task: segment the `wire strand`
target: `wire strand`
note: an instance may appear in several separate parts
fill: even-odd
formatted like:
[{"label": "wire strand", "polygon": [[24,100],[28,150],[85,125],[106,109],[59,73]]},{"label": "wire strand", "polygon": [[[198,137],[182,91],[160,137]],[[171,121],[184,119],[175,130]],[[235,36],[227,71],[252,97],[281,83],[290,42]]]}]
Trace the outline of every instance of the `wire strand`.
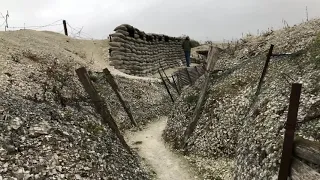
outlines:
[{"label": "wire strand", "polygon": [[[83,27],[80,28],[71,26],[68,22],[67,25],[69,29],[69,35],[71,35],[71,37],[81,39],[89,39],[94,40],[94,38],[89,34],[85,32],[83,32]],[[33,26],[15,27],[8,27],[8,29],[31,29],[36,30],[47,27],[60,26],[64,23],[60,23],[58,24],[56,23],[60,22],[64,20],[62,19],[55,21],[52,23],[45,25],[37,26]],[[0,26],[1,28],[5,23],[5,22]],[[57,33],[61,33],[65,30],[63,30]],[[0,14],[0,18],[1,16],[3,14]]]},{"label": "wire strand", "polygon": [[62,25],[62,23],[58,24],[55,24],[58,22],[63,20],[61,19],[59,20],[58,20],[50,24],[39,26],[34,26],[20,27],[7,27],[9,28],[14,29],[18,29],[33,28],[38,28],[39,29],[44,27],[55,26]]}]

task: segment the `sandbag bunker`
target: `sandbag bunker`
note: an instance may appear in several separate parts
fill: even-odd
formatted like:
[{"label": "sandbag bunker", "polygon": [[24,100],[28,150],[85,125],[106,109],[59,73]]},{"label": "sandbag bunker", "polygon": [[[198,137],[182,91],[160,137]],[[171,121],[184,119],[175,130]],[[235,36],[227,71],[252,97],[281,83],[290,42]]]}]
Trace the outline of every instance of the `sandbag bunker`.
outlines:
[{"label": "sandbag bunker", "polygon": [[141,76],[145,76],[157,73],[157,71],[160,67],[166,69],[175,67],[180,66],[184,64],[184,55],[182,47],[181,48],[182,39],[180,38],[157,34],[148,34],[130,25],[126,24],[122,24],[114,29],[115,33],[110,34],[110,60],[110,65],[123,72],[127,74]]}]

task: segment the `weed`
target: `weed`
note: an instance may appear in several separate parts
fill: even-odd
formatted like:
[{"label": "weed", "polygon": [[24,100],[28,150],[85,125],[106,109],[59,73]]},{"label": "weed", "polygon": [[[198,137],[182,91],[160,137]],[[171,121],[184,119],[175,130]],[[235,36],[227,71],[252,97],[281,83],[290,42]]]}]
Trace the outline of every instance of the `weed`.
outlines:
[{"label": "weed", "polygon": [[103,126],[99,124],[96,124],[92,122],[88,122],[85,126],[84,128],[89,132],[92,134],[97,135],[98,135],[104,132],[105,131]]},{"label": "weed", "polygon": [[199,97],[197,96],[199,95],[190,95],[186,97],[185,100],[188,104],[195,104],[197,101]]}]

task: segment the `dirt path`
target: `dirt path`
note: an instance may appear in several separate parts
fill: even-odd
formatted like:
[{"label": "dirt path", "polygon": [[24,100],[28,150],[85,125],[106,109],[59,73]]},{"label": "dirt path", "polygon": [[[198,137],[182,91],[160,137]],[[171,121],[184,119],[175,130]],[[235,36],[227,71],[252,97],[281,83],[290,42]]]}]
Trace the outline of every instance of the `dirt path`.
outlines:
[{"label": "dirt path", "polygon": [[147,164],[152,166],[153,169],[157,175],[158,180],[190,180],[201,179],[195,176],[194,176],[185,160],[181,157],[179,155],[175,154],[168,149],[165,145],[161,135],[166,125],[167,117],[163,117],[157,121],[149,125],[145,130],[136,132],[130,132],[126,135],[129,145],[133,148],[138,148],[138,154],[143,158],[144,158]]}]

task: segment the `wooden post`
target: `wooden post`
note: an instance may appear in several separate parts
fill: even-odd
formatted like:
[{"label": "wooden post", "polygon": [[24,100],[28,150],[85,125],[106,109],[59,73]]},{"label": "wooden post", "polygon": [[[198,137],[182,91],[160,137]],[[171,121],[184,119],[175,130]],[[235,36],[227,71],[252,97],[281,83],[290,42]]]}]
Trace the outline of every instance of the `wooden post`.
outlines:
[{"label": "wooden post", "polygon": [[160,71],[160,69],[158,69],[158,72],[166,89],[173,103],[174,101],[174,100],[167,85],[165,82],[163,77]]},{"label": "wooden post", "polygon": [[108,69],[109,68],[105,68],[103,71],[106,76],[107,81],[110,85],[118,98],[124,109],[128,115],[131,122],[134,126],[138,127],[139,130],[141,130],[137,123],[134,119],[132,113],[130,109],[130,107],[127,101],[125,101],[116,82],[114,78]]},{"label": "wooden post", "polygon": [[207,64],[206,70],[204,76],[205,74],[205,80],[202,86],[198,101],[197,102],[191,121],[185,131],[183,141],[181,144],[181,148],[183,148],[185,154],[187,151],[187,142],[190,137],[194,131],[195,129],[201,114],[201,109],[204,103],[205,103],[205,99],[207,91],[209,84],[210,78],[210,74],[214,69],[215,65],[218,60],[218,57],[219,51],[212,46],[211,47],[208,55]]},{"label": "wooden post", "polygon": [[129,153],[133,153],[132,152],[130,148],[127,144],[122,135],[118,127],[109,110],[105,103],[99,95],[88,75],[87,70],[83,67],[76,70],[77,75],[85,90],[88,94],[93,103],[96,110],[96,112],[100,114],[102,118],[102,124],[107,125],[108,125],[118,138],[120,142]]},{"label": "wooden post", "polygon": [[63,24],[65,35],[68,36],[68,33],[66,20],[63,20]]},{"label": "wooden post", "polygon": [[197,73],[198,77],[197,77],[198,79],[201,75],[197,68],[197,66],[194,67],[194,68]]},{"label": "wooden post", "polygon": [[263,71],[259,80],[259,82],[255,93],[253,97],[252,101],[247,110],[245,114],[245,116],[246,118],[252,108],[255,104],[257,100],[259,93],[260,95],[261,88],[263,84],[264,78],[267,72],[268,67],[272,54],[274,46],[275,45],[271,44],[269,50],[268,55],[267,53],[267,58],[264,66]]},{"label": "wooden post", "polygon": [[282,154],[280,168],[278,178],[278,180],[287,180],[287,179],[290,174],[290,170],[292,158],[293,150],[294,134],[297,122],[297,118],[299,106],[299,102],[301,93],[301,88],[302,84],[294,83],[291,90],[290,101],[288,113],[287,120],[285,128],[286,129],[284,138]]},{"label": "wooden post", "polygon": [[8,21],[9,13],[7,9],[7,13],[5,19],[5,24],[6,22],[5,27],[5,31],[7,31],[8,25]]},{"label": "wooden post", "polygon": [[267,71],[271,56],[272,56],[272,54],[274,46],[275,45],[271,44],[269,51],[267,55],[267,59],[266,60],[263,71],[260,78],[258,86],[256,91],[255,96],[258,96],[260,92],[264,79],[265,75],[266,75]]}]

